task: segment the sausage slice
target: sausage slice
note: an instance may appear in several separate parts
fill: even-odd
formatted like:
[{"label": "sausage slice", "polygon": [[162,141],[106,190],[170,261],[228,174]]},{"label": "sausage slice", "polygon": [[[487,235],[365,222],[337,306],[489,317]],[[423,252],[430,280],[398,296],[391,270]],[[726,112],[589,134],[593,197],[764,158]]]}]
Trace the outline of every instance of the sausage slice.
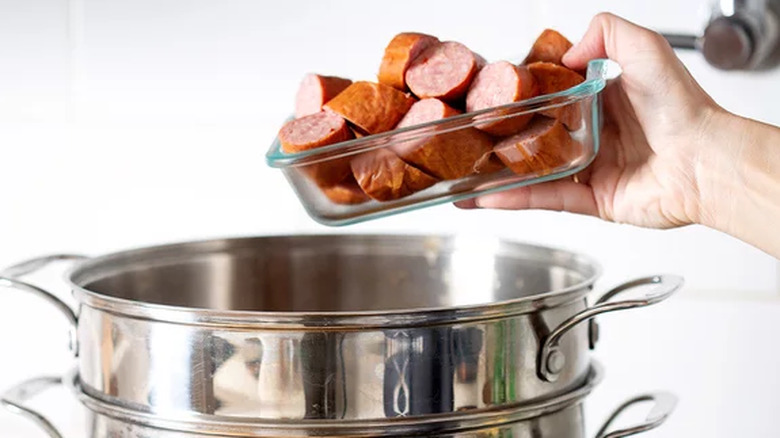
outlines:
[{"label": "sausage slice", "polygon": [[360,204],[366,202],[370,199],[362,190],[355,180],[353,176],[350,174],[345,181],[343,181],[332,186],[324,187],[322,189],[324,194],[335,204],[350,205]]},{"label": "sausage slice", "polygon": [[[466,99],[466,110],[470,112],[494,107],[532,98],[540,93],[535,78],[526,67],[514,65],[505,61],[499,61],[485,66],[476,76],[469,89]],[[479,124],[477,128],[496,136],[512,135],[522,129],[530,120],[533,114],[517,115],[500,120]],[[495,112],[489,116],[497,116],[503,113]]]},{"label": "sausage slice", "polygon": [[437,98],[449,102],[454,102],[464,97],[470,84],[477,72],[485,63],[484,59],[474,53],[462,44],[449,41],[429,47],[413,60],[406,73],[406,83],[411,91],[420,98]]},{"label": "sausage slice", "polygon": [[527,68],[537,81],[541,94],[548,94],[568,89],[584,82],[584,77],[576,72],[563,66],[548,62],[537,62],[528,64]]},{"label": "sausage slice", "polygon": [[[282,150],[287,153],[296,153],[349,140],[353,138],[352,132],[343,118],[335,114],[324,111],[292,120],[283,125],[278,135]],[[328,186],[343,180],[350,174],[349,159],[338,159],[331,161],[316,163],[301,168],[306,173],[320,186]]]},{"label": "sausage slice", "polygon": [[438,182],[435,178],[408,164],[401,159],[394,153],[386,149],[379,149],[359,155],[352,160],[351,165],[352,172],[361,189],[370,197],[378,201],[388,201],[398,199],[427,188]]},{"label": "sausage slice", "polygon": [[[492,153],[493,141],[491,137],[474,128],[468,127],[424,138],[415,139],[395,144],[393,149],[403,160],[440,179],[445,180],[457,179],[477,172],[490,170],[490,167],[477,166],[478,163],[490,164],[489,157]],[[460,112],[440,100],[433,98],[428,98],[416,102],[399,123],[396,128],[408,127],[439,120],[459,114]]]},{"label": "sausage slice", "polygon": [[322,111],[315,114],[292,120],[284,124],[278,135],[283,151],[289,153],[295,153],[344,141],[352,138],[352,134],[345,120],[337,114]]},{"label": "sausage slice", "polygon": [[494,148],[495,153],[514,173],[522,175],[539,174],[547,174],[557,168],[568,164],[581,154],[581,145],[572,138],[559,120],[540,116],[536,118],[520,133],[500,141]]},{"label": "sausage slice", "polygon": [[405,74],[412,61],[422,52],[429,47],[440,42],[436,37],[420,33],[406,32],[395,36],[386,47],[379,71],[378,76],[378,81],[383,84],[387,85],[402,91],[407,91],[405,79]]},{"label": "sausage slice", "polygon": [[[573,87],[581,83],[586,79],[578,73],[562,66],[548,62],[536,62],[528,65],[528,69],[537,81],[541,94],[549,94],[559,92]],[[580,103],[574,103],[569,105],[548,110],[542,111],[540,114],[555,118],[559,118],[569,129],[577,130],[581,124],[581,111],[579,107]]]},{"label": "sausage slice", "polygon": [[556,31],[551,29],[545,29],[535,41],[529,53],[525,59],[524,63],[529,64],[535,62],[549,62],[562,65],[561,59],[566,52],[572,47],[572,43],[565,37]]},{"label": "sausage slice", "polygon": [[299,118],[308,115],[322,111],[322,106],[348,87],[352,82],[351,80],[333,76],[325,76],[314,74],[308,74],[303,79],[296,94],[295,107],[295,117]]},{"label": "sausage slice", "polygon": [[364,134],[375,134],[390,130],[396,125],[416,100],[407,94],[386,85],[370,82],[360,81],[352,84],[325,105],[325,109],[335,113],[346,119]]}]

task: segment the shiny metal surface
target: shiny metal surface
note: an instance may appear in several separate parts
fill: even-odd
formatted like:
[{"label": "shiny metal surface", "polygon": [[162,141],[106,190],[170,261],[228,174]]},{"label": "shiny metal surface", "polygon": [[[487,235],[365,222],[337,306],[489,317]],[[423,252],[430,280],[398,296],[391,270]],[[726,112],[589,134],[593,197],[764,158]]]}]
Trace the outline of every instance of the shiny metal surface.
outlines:
[{"label": "shiny metal surface", "polygon": [[74,254],[56,254],[43,257],[39,257],[18,263],[12,266],[5,268],[0,274],[9,277],[20,277],[42,269],[51,264],[58,262],[70,262],[84,260],[88,258],[87,256]]},{"label": "shiny metal surface", "polygon": [[[282,424],[244,424],[228,428],[223,425],[201,425],[176,423],[150,415],[125,410],[96,400],[79,391],[78,379],[75,372],[64,379],[72,391],[87,408],[89,430],[80,438],[198,438],[282,436],[286,437],[305,436],[351,436],[372,437],[376,436],[487,437],[506,436],[544,438],[584,438],[583,401],[602,378],[601,368],[595,365],[584,385],[569,393],[535,405],[510,408],[484,415],[454,414],[438,421],[420,420],[382,424],[348,424],[329,420],[319,421],[323,426],[312,426],[297,422]],[[674,410],[676,398],[668,393],[654,393],[638,396],[622,404],[609,418],[597,434],[596,438],[614,438],[634,435],[660,426]],[[11,411],[21,413],[36,422],[52,438],[65,438],[45,416],[28,405],[30,400],[44,390],[60,384],[62,379],[49,377],[29,380],[7,391],[2,397],[3,406],[20,407]],[[616,417],[628,407],[643,401],[654,401],[655,405],[645,421],[627,428],[607,433],[606,431]]]},{"label": "shiny metal surface", "polygon": [[583,384],[590,364],[588,325],[576,323],[556,340],[556,350],[562,357],[554,383],[540,378],[537,365],[545,339],[566,321],[589,310],[586,298],[600,270],[590,259],[567,252],[498,240],[424,236],[284,236],[204,241],[127,251],[80,262],[68,277],[80,305],[78,313],[79,369],[84,392],[106,403],[169,418],[208,418],[231,419],[372,421],[467,411],[476,413],[562,394]]},{"label": "shiny metal surface", "polygon": [[780,0],[709,0],[710,16],[702,35],[685,35],[670,33],[662,34],[674,48],[699,50],[707,61],[714,67],[725,70],[759,70],[777,67],[780,63]]},{"label": "shiny metal surface", "polygon": [[60,385],[63,380],[59,377],[41,377],[26,380],[6,390],[0,397],[0,405],[9,412],[14,414],[23,416],[34,422],[51,438],[62,438],[61,434],[55,425],[54,425],[42,414],[27,405],[27,402],[42,392],[53,386]]},{"label": "shiny metal surface", "polygon": [[700,49],[701,43],[701,39],[694,35],[685,34],[669,33],[666,32],[661,34],[673,48],[679,49],[683,49],[696,50]]},{"label": "shiny metal surface", "polygon": [[735,70],[747,67],[755,50],[755,45],[747,27],[740,19],[732,17],[718,17],[707,26],[702,37],[701,52],[705,59],[712,65],[724,70]]},{"label": "shiny metal surface", "polygon": [[[559,342],[566,333],[581,323],[589,321],[595,324],[593,318],[598,315],[610,312],[648,306],[662,301],[668,298],[683,285],[682,277],[671,275],[642,278],[625,283],[607,292],[596,301],[595,305],[571,317],[553,330],[545,339],[541,350],[539,363],[540,377],[549,382],[557,380],[559,373],[564,369],[566,358],[558,346]],[[626,300],[618,302],[610,302],[612,298],[622,293],[644,285],[659,285],[641,299]],[[598,330],[591,326],[592,337],[590,343],[591,347],[595,344]]]},{"label": "shiny metal surface", "polygon": [[77,318],[75,313],[68,305],[53,294],[39,287],[20,280],[18,278],[41,269],[52,263],[60,261],[77,261],[87,258],[79,255],[63,254],[42,257],[22,262],[6,268],[0,271],[0,288],[4,288],[27,292],[37,296],[47,301],[66,318],[70,326],[68,331],[69,349],[76,356],[78,355],[77,330]]},{"label": "shiny metal surface", "polygon": [[[677,402],[677,397],[672,394],[664,392],[659,392],[637,396],[625,402],[614,411],[596,434],[596,438],[619,438],[633,435],[654,429],[664,423],[675,409]],[[646,418],[642,423],[623,429],[608,432],[610,427],[620,415],[624,411],[634,405],[643,402],[653,402],[653,406]]]}]

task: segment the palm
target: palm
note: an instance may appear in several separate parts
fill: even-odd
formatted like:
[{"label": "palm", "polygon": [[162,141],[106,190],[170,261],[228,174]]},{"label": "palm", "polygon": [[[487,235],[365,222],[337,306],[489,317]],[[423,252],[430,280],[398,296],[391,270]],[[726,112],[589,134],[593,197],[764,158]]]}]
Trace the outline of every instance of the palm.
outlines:
[{"label": "palm", "polygon": [[602,136],[602,148],[585,176],[585,181],[591,188],[598,215],[605,219],[648,227],[665,228],[683,225],[691,222],[691,207],[687,206],[683,193],[689,193],[695,184],[683,175],[692,175],[684,166],[687,161],[681,156],[685,146],[673,143],[685,140],[667,136],[653,139],[658,143],[651,146],[628,101],[619,89],[606,96],[607,118]]},{"label": "palm", "polygon": [[[655,228],[668,228],[687,224],[696,221],[697,205],[687,200],[685,193],[697,193],[691,157],[686,155],[690,141],[676,134],[680,132],[679,124],[691,121],[673,119],[669,122],[654,122],[652,127],[643,126],[633,110],[632,105],[621,87],[609,87],[605,93],[605,124],[602,134],[601,148],[593,163],[578,175],[577,181],[565,179],[482,196],[477,199],[458,203],[463,208],[480,207],[506,209],[541,209],[562,210],[601,217],[608,220]],[[649,131],[654,133],[650,140],[644,133]]]}]

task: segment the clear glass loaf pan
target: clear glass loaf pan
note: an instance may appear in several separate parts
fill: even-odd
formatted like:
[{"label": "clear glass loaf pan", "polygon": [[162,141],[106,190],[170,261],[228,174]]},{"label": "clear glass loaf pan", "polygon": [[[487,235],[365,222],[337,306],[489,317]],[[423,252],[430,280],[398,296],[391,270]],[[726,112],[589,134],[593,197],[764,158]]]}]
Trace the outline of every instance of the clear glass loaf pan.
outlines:
[{"label": "clear glass loaf pan", "polygon": [[[600,59],[589,62],[585,81],[576,86],[557,93],[544,95],[502,106],[463,114],[432,122],[367,136],[297,153],[284,153],[277,137],[266,154],[267,165],[281,169],[308,213],[317,222],[332,226],[346,225],[430,206],[471,198],[480,195],[567,177],[581,171],[591,163],[599,150],[602,125],[602,109],[601,94],[609,80],[617,78],[621,72],[620,67],[611,60]],[[469,129],[494,121],[552,112],[567,111],[567,132],[579,144],[578,153],[555,162],[555,167],[524,165],[524,172],[513,166],[515,171],[502,165],[503,169],[486,173],[475,173],[459,179],[440,181],[425,189],[397,199],[382,202],[371,199],[357,204],[340,204],[333,202],[309,176],[314,166],[327,166],[353,159],[362,154],[379,149],[395,150],[404,143],[416,142],[446,133]],[[523,154],[530,164],[534,158]],[[493,156],[490,161],[500,162]]]}]

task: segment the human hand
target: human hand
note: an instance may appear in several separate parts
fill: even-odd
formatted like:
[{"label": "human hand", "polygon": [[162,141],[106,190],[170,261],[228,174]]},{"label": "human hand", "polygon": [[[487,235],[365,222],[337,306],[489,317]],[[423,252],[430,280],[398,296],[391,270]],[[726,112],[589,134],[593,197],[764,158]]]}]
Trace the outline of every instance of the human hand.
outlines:
[{"label": "human hand", "polygon": [[575,179],[559,180],[486,195],[456,203],[461,208],[538,209],[561,210],[600,217],[612,221],[656,228],[667,228],[700,222],[703,214],[699,175],[703,154],[709,153],[707,134],[722,109],[701,89],[661,35],[607,13],[596,15],[581,41],[564,56],[563,63],[573,69],[583,69],[589,60],[597,58],[611,58],[622,67],[623,72],[618,82],[604,91],[605,119],[601,149],[592,164]]}]

